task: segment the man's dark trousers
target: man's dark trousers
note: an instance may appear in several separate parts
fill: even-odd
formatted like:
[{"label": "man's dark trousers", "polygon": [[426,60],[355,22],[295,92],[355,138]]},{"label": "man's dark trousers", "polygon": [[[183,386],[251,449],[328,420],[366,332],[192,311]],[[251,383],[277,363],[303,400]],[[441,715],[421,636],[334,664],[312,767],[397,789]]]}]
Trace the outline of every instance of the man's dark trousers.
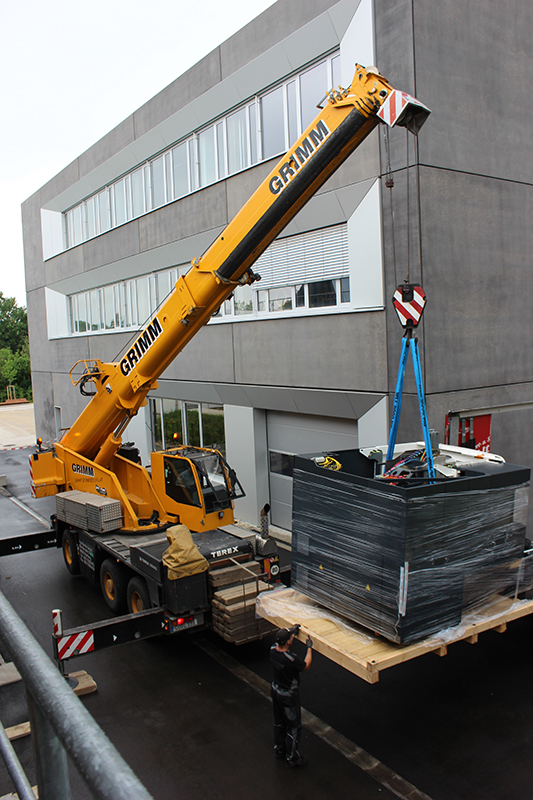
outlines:
[{"label": "man's dark trousers", "polygon": [[271,695],[273,704],[274,722],[274,738],[276,754],[283,756],[290,762],[296,762],[299,758],[298,746],[301,738],[301,711],[299,689],[287,690],[282,689],[274,682],[271,688]]}]

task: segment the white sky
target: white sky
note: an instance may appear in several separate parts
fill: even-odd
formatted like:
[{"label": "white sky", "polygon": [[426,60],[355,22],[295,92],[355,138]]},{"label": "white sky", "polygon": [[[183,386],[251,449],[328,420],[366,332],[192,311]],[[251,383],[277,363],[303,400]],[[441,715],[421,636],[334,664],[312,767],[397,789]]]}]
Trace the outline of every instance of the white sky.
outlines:
[{"label": "white sky", "polygon": [[19,305],[26,305],[20,204],[96,141],[204,56],[272,4],[272,0],[130,0],[3,0],[0,31],[0,100],[1,104],[0,145],[2,156],[0,199],[0,289],[4,296],[15,297]]}]

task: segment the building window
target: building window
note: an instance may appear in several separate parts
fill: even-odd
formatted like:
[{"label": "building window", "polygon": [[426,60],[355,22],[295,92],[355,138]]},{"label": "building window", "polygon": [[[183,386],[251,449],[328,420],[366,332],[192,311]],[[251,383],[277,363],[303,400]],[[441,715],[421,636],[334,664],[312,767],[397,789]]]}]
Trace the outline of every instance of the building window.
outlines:
[{"label": "building window", "polygon": [[324,61],[311,69],[303,73],[300,77],[300,104],[302,131],[306,129],[317,115],[317,104],[326,94],[331,85],[328,80],[328,63]]},{"label": "building window", "polygon": [[323,60],[311,68],[250,101],[221,119],[192,134],[189,138],[160,154],[66,212],[66,247],[72,247],[150,211],[181,198],[187,194],[249,167],[259,162],[282,154],[317,115],[317,104],[331,87],[339,84],[340,56],[336,54]]},{"label": "building window", "polygon": [[200,133],[198,138],[199,154],[200,182],[200,186],[202,187],[214,182],[216,179],[216,162],[215,139],[215,128],[211,127]]},{"label": "building window", "polygon": [[288,477],[293,477],[294,463],[294,455],[277,452],[273,451],[269,451],[270,472]]},{"label": "building window", "polygon": [[228,158],[229,173],[232,174],[244,169],[250,165],[248,150],[248,127],[246,109],[243,108],[228,117],[226,122],[227,126]]},{"label": "building window", "polygon": [[[214,317],[218,321],[230,321],[234,319],[250,319],[296,312],[301,315],[350,303],[351,299],[348,255],[347,224],[332,227],[275,240],[258,260],[254,268],[263,278],[255,284],[236,287],[233,296],[224,302]],[[184,265],[70,296],[70,334],[76,334],[125,328],[139,328],[151,317],[168,296],[180,275],[188,271],[190,265]]]},{"label": "building window", "polygon": [[310,283],[308,286],[309,296],[309,308],[316,308],[336,305],[337,301],[336,288],[336,282],[329,280]]},{"label": "building window", "polygon": [[217,449],[225,456],[224,410],[222,405],[169,399],[151,398],[150,403],[150,414],[152,434],[152,449],[157,450],[163,450],[182,445],[198,446]]},{"label": "building window", "polygon": [[151,208],[154,209],[159,207],[165,203],[165,187],[164,164],[163,157],[161,156],[152,161],[150,166],[151,168]]},{"label": "building window", "polygon": [[263,97],[261,103],[263,142],[263,158],[267,159],[276,155],[286,149],[285,138],[285,87],[281,86]]}]

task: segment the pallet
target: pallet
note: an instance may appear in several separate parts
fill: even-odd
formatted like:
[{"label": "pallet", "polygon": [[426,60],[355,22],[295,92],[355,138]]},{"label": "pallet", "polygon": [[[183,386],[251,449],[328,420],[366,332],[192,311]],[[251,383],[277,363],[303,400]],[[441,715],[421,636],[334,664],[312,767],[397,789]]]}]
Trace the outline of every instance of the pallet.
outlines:
[{"label": "pallet", "polygon": [[[78,696],[82,696],[93,692],[97,690],[97,685],[93,679],[84,671],[77,671],[79,672],[70,673],[67,677],[75,678],[78,682],[73,691]],[[2,686],[22,680],[20,675],[14,664],[10,663],[5,663],[0,665],[0,686]],[[8,739],[12,741],[28,736],[31,732],[31,726],[29,722],[24,722],[4,729]]]},{"label": "pallet", "polygon": [[14,663],[10,662],[0,664],[0,687],[14,683],[20,681],[21,677]]},{"label": "pallet", "polygon": [[[67,677],[75,678],[78,682],[77,686],[73,688],[74,693],[79,697],[97,690],[97,684],[86,671],[71,672]],[[0,686],[8,685],[23,680],[14,663],[9,662],[0,664]]]},{"label": "pallet", "polygon": [[301,624],[298,638],[302,641],[311,635],[314,650],[371,684],[378,682],[381,671],[430,652],[445,657],[449,645],[458,641],[477,642],[479,634],[490,629],[503,634],[508,622],[533,613],[533,600],[516,600],[496,595],[479,610],[465,614],[461,625],[413,644],[405,645],[394,644],[321,607],[303,595],[291,589],[282,589],[263,596],[257,601],[257,613],[277,627],[289,627],[297,622]]},{"label": "pallet", "polygon": [[255,576],[261,574],[261,566],[257,561],[252,561],[241,565],[236,565],[210,570],[208,574],[209,584],[215,588],[222,587],[227,587],[233,584],[243,581],[254,580]]},{"label": "pallet", "polygon": [[213,594],[212,607],[213,630],[217,633],[226,641],[236,644],[241,644],[261,638],[269,633],[272,629],[271,625],[263,620],[256,618],[255,608],[258,593],[268,590],[269,585],[257,579],[253,579],[227,588],[220,589]]},{"label": "pallet", "polygon": [[258,593],[269,590],[270,586],[260,580],[254,580],[245,584],[216,591],[213,599],[225,606],[229,606],[249,600],[254,600]]},{"label": "pallet", "polygon": [[31,733],[31,727],[29,722],[24,722],[11,727],[5,728],[5,732],[9,740],[12,741],[25,737]]},{"label": "pallet", "polygon": [[223,616],[227,619],[241,616],[243,617],[250,616],[255,618],[255,603],[256,597],[252,595],[248,600],[230,605],[226,605],[213,598],[212,605],[212,612]]},{"label": "pallet", "polygon": [[232,639],[226,639],[227,641],[234,640],[234,641],[255,638],[273,632],[274,628],[267,620],[261,619],[256,619],[251,622],[237,626],[214,623],[213,629],[225,638],[232,637]]},{"label": "pallet", "polygon": [[85,671],[78,671],[76,672],[70,673],[66,676],[78,680],[78,683],[73,690],[78,697],[97,691],[97,684],[89,674]]}]

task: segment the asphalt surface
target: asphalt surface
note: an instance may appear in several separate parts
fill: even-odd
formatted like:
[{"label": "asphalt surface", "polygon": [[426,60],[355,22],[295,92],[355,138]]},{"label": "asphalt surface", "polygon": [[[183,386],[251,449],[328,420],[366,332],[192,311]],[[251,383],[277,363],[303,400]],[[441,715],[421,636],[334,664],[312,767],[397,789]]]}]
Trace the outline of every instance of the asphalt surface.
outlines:
[{"label": "asphalt surface", "polygon": [[[476,645],[453,644],[444,659],[431,654],[383,672],[379,683],[371,686],[315,653],[311,671],[302,678],[302,703],[308,711],[301,748],[310,760],[305,770],[290,770],[273,758],[271,707],[264,690],[270,679],[268,658],[269,640],[235,648],[207,631],[153,639],[84,656],[69,662],[69,670],[85,669],[98,684],[98,691],[81,700],[156,800],[251,799],[264,795],[297,798],[356,798],[363,800],[428,797],[434,800],[529,800],[533,794],[533,693],[531,689],[531,644],[533,617],[511,623],[506,633],[484,632]],[[110,617],[99,591],[80,578],[72,578],[63,565],[61,551],[54,549],[0,559],[0,589],[51,658],[52,608],[63,609],[65,627],[74,627]],[[29,449],[0,452],[0,474],[7,474],[7,489],[43,520],[54,510],[53,499],[31,500],[27,474]],[[0,538],[44,529],[41,524],[7,497],[0,495]],[[28,720],[22,686],[0,687],[0,719],[5,727]],[[13,743],[34,784],[30,737]],[[92,796],[71,768],[72,800],[83,800]],[[0,762],[0,797],[12,790],[12,783]]]}]

